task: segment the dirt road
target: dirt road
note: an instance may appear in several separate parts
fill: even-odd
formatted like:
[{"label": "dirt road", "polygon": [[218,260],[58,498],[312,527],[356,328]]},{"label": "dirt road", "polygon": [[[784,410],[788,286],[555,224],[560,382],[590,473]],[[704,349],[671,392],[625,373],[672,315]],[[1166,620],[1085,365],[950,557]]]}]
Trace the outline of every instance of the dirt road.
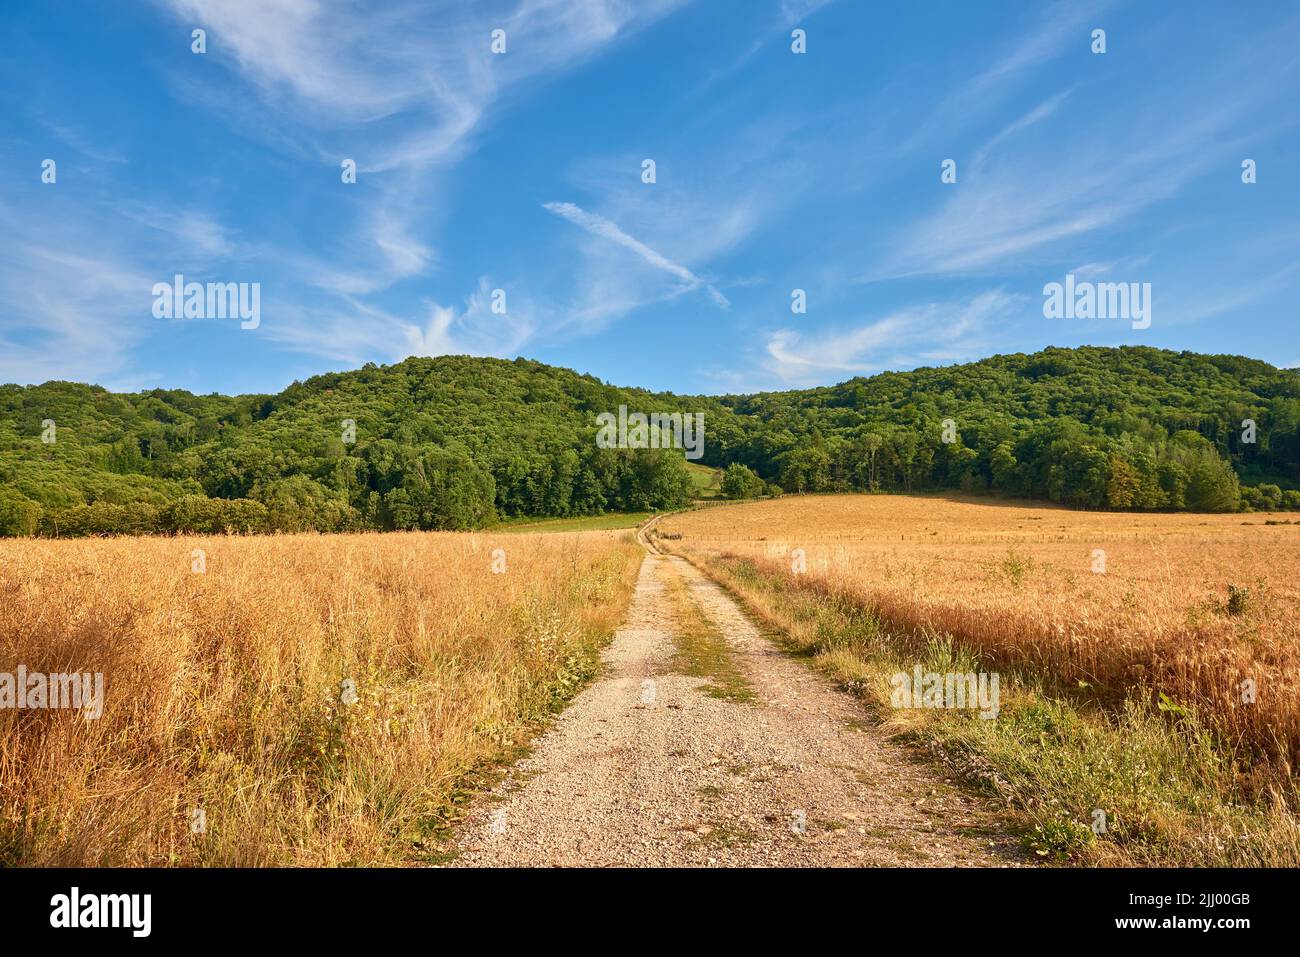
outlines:
[{"label": "dirt road", "polygon": [[682,558],[660,554],[644,539],[647,549],[627,621],[605,652],[603,676],[577,696],[529,757],[518,763],[494,791],[478,802],[461,832],[455,866],[779,866],[1003,866],[1019,862],[1017,851],[985,809],[878,733],[858,702],[764,639],[733,600]]}]

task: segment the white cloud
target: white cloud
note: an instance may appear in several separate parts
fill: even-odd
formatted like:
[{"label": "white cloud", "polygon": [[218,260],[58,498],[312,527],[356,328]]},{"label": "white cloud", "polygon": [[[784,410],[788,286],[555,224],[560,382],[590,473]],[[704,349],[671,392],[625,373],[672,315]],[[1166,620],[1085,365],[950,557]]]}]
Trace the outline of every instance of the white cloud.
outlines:
[{"label": "white cloud", "polygon": [[423,322],[397,315],[352,296],[342,296],[345,308],[309,309],[291,303],[268,317],[259,330],[263,335],[305,353],[355,365],[378,357],[394,361],[413,355],[430,356],[460,354],[505,357],[514,356],[532,337],[537,329],[536,312],[531,303],[519,295],[507,293],[505,314],[491,312],[492,283],[484,276],[460,308],[425,300]]},{"label": "white cloud", "polygon": [[[344,157],[356,159],[360,175],[394,176],[379,182],[375,210],[353,224],[352,254],[373,257],[361,265],[376,288],[425,272],[436,259],[426,229],[437,169],[463,159],[489,108],[514,87],[533,89],[543,76],[570,69],[610,43],[669,13],[685,0],[588,0],[558,3],[551,0],[469,5],[455,0],[434,3],[397,0],[374,8],[312,0],[156,0],[182,22],[208,29],[208,57],[230,64],[251,89],[262,115],[253,125],[273,145],[313,153],[321,163],[335,165]],[[491,29],[499,26],[507,31],[507,54],[498,56],[490,51]],[[245,89],[237,88],[227,95],[236,115],[250,112]]]},{"label": "white cloud", "polygon": [[[144,322],[151,307],[150,289],[155,278],[137,271],[137,266],[110,251],[84,256],[59,245],[42,243],[13,248],[0,261],[0,297],[5,303],[5,314],[0,317],[0,381],[33,384],[53,379],[100,381],[119,372],[131,349],[147,332]],[[136,320],[122,319],[134,312]]]},{"label": "white cloud", "polygon": [[[1107,229],[1181,193],[1193,181],[1218,169],[1237,166],[1239,152],[1276,132],[1258,121],[1284,108],[1297,62],[1260,46],[1258,37],[1216,47],[1193,75],[1154,75],[1139,96],[1126,97],[1123,108],[1105,111],[1062,110],[1072,92],[1057,93],[987,139],[954,185],[942,187],[940,203],[890,238],[890,251],[881,265],[861,278],[873,280],[911,276],[990,273],[1031,264],[1030,257],[1056,258],[1064,242]],[[1093,10],[1056,8],[1056,16],[1017,49],[964,86],[955,97],[962,110],[987,108],[983,95],[1032,81],[1031,68],[1046,63],[1069,42],[1087,50],[1088,31],[1083,25],[1097,23]],[[946,130],[952,103],[945,104],[930,119],[930,125]],[[1003,148],[1013,136],[1015,150]],[[1286,50],[1282,38],[1271,43]]]},{"label": "white cloud", "polygon": [[[0,233],[25,239],[8,244],[0,262],[0,299],[6,306],[0,313],[0,381],[34,383],[52,379],[140,384],[141,375],[130,370],[132,350],[142,341],[177,327],[152,318],[153,283],[170,280],[176,271],[202,270],[234,249],[233,242],[219,225],[198,210],[175,211],[145,203],[122,201],[103,206],[83,206],[73,194],[44,195],[45,201],[17,210],[0,204]],[[123,230],[122,217],[149,227],[141,231]]]},{"label": "white cloud", "polygon": [[900,152],[909,152],[938,137],[949,138],[958,130],[999,107],[1010,92],[1030,71],[1064,54],[1071,44],[1082,44],[1085,50],[1089,35],[1088,27],[1095,25],[1098,17],[1110,4],[1110,0],[1086,4],[1068,0],[1059,0],[1041,14],[1034,27],[1008,44],[1006,52],[989,66],[953,89],[927,117],[900,148]]},{"label": "white cloud", "polygon": [[[378,353],[466,351],[502,355],[532,337],[532,323],[515,322],[504,335],[499,320],[487,334],[474,296],[462,311],[427,302],[428,318],[423,324],[395,317],[372,299],[397,283],[427,276],[440,263],[435,237],[447,204],[439,201],[450,169],[470,152],[492,109],[504,110],[513,91],[532,94],[546,77],[567,71],[680,6],[686,0],[529,0],[468,4],[454,0],[435,3],[397,0],[373,7],[316,0],[154,0],[184,25],[206,28],[209,60],[231,68],[238,82],[229,87],[178,77],[183,95],[227,116],[233,127],[297,161],[336,169],[343,158],[355,159],[366,193],[317,252],[268,247],[259,256],[289,274],[279,288],[286,297],[297,279],[302,288],[296,301],[281,300],[268,324],[269,334],[306,352],[354,361]],[[491,30],[506,30],[507,54],[491,54]]]},{"label": "white cloud", "polygon": [[704,288],[714,303],[722,308],[727,308],[730,304],[726,297],[709,281],[698,276],[688,268],[673,261],[625,232],[616,224],[597,214],[586,211],[574,204],[566,202],[551,202],[544,204],[544,208],[578,226],[589,233],[629,250],[649,265],[678,279],[682,284],[675,292],[679,293]]},{"label": "white cloud", "polygon": [[[1204,275],[1196,275],[1187,280],[1168,283],[1172,293],[1169,304],[1160,310],[1169,318],[1160,320],[1163,327],[1191,324],[1217,317],[1227,317],[1229,323],[1248,318],[1247,307],[1260,308],[1257,304],[1269,300],[1293,303],[1300,288],[1300,260],[1294,260],[1261,272],[1259,261],[1244,256],[1244,261],[1233,264],[1235,274],[1241,277],[1241,281],[1226,289],[1218,281],[1206,282]],[[1257,347],[1246,351],[1256,353]]]},{"label": "white cloud", "polygon": [[[867,278],[986,272],[1010,264],[1023,265],[1029,255],[1064,240],[1107,228],[1175,195],[1220,161],[1212,145],[1230,136],[1234,115],[1222,102],[1216,111],[1199,104],[1196,116],[1135,117],[1125,126],[1107,119],[1104,133],[1094,126],[1097,136],[1073,135],[1064,149],[1060,141],[1049,136],[998,165],[947,188],[949,198],[934,211],[902,231],[893,243],[894,250],[878,273]],[[1139,144],[1136,148],[1116,150],[1115,140]]]},{"label": "white cloud", "polygon": [[114,203],[113,209],[118,215],[163,234],[178,244],[187,254],[207,261],[228,258],[237,254],[237,246],[229,230],[209,213],[195,208],[174,208],[133,200],[122,200]]},{"label": "white cloud", "polygon": [[52,123],[43,116],[36,113],[36,119],[62,141],[84,156],[101,163],[126,164],[127,160],[118,150],[91,142],[89,137],[75,126]]},{"label": "white cloud", "polygon": [[842,378],[920,362],[956,361],[978,355],[983,345],[983,337],[991,320],[1006,317],[1024,298],[997,290],[983,293],[966,302],[920,305],[897,311],[883,318],[852,329],[808,334],[785,328],[768,335],[765,368],[788,385],[808,385],[822,383],[835,376]]},{"label": "white cloud", "polygon": [[1073,90],[1064,90],[1040,104],[1002,129],[983,145],[975,154],[972,163],[974,167],[982,166],[987,157],[997,146],[1017,133],[1052,116],[1070,95]]},{"label": "white cloud", "polygon": [[468,299],[462,311],[430,303],[428,320],[423,328],[411,326],[407,328],[408,353],[417,355],[468,354],[507,357],[515,354],[532,337],[535,328],[531,306],[517,297],[506,297],[507,313],[494,313],[491,309],[493,291],[487,278],[482,278],[477,289]]},{"label": "white cloud", "polygon": [[787,23],[795,23],[813,14],[834,0],[781,0],[781,19]]},{"label": "white cloud", "polygon": [[1146,265],[1152,258],[1148,255],[1125,257],[1115,260],[1082,263],[1066,271],[1072,273],[1077,277],[1087,277],[1121,273],[1125,271],[1138,269]]}]

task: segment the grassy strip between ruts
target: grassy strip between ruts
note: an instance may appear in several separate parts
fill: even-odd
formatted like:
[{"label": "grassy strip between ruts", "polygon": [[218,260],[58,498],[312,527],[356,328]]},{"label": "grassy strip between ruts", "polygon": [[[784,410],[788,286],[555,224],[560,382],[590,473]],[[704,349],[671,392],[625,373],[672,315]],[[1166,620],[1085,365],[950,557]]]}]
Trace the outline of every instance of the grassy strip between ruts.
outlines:
[{"label": "grassy strip between ruts", "polygon": [[1081,697],[1047,693],[1041,680],[1029,672],[1000,673],[1000,711],[994,720],[982,720],[974,710],[892,708],[890,678],[920,665],[925,673],[980,672],[980,661],[955,651],[950,638],[930,634],[918,654],[907,651],[917,644],[890,634],[870,607],[795,576],[762,567],[748,559],[724,554],[707,560],[685,555],[711,577],[736,595],[789,653],[801,656],[863,698],[890,734],[922,747],[955,770],[971,788],[1003,799],[1010,821],[1036,855],[1053,862],[1114,866],[1292,866],[1300,864],[1300,827],[1281,795],[1249,801],[1240,787],[1242,766],[1184,707],[1151,708],[1136,694],[1117,708],[1103,709]]},{"label": "grassy strip between ruts", "polygon": [[732,701],[749,702],[754,700],[754,692],[743,672],[736,663],[726,638],[708,618],[692,596],[683,578],[662,562],[658,573],[670,579],[666,584],[673,609],[675,627],[674,640],[677,650],[673,660],[673,668],[684,675],[709,679],[703,691],[715,698]]}]

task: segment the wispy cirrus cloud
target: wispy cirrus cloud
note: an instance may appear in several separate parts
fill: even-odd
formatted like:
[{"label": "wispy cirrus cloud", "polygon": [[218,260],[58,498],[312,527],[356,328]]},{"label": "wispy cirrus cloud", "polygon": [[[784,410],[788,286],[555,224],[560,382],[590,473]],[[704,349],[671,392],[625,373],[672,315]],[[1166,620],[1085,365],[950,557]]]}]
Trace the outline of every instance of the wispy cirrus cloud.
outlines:
[{"label": "wispy cirrus cloud", "polygon": [[[54,378],[106,383],[121,388],[138,388],[144,380],[139,372],[125,371],[134,348],[163,327],[152,317],[153,283],[170,280],[175,271],[202,272],[236,251],[237,244],[225,230],[201,212],[140,201],[117,201],[83,206],[75,195],[50,192],[42,203],[0,204],[0,234],[24,239],[7,244],[0,266],[0,382],[36,383]],[[124,230],[123,222],[139,227]]]},{"label": "wispy cirrus cloud", "polygon": [[991,152],[1004,142],[1024,130],[1051,117],[1061,106],[1074,90],[1068,89],[1060,92],[1037,105],[1032,109],[1002,129],[979,148],[974,155],[971,165],[976,168],[981,167]]},{"label": "wispy cirrus cloud", "polygon": [[343,294],[340,308],[308,309],[290,302],[281,312],[278,321],[264,326],[265,336],[300,351],[355,365],[380,357],[395,362],[410,355],[431,356],[458,354],[504,357],[512,356],[536,334],[540,314],[530,301],[518,295],[509,298],[507,312],[498,314],[491,309],[493,287],[490,278],[484,276],[460,306],[444,305],[427,298],[418,303],[413,315],[399,314],[370,304],[362,298]]},{"label": "wispy cirrus cloud", "polygon": [[736,57],[726,64],[711,71],[696,92],[701,92],[735,75],[748,65],[759,52],[773,42],[782,44],[790,42],[789,29],[801,25],[822,9],[831,5],[836,0],[782,0],[774,16],[765,20],[757,17],[750,25],[754,32],[754,36]]},{"label": "wispy cirrus cloud", "polygon": [[[952,186],[952,198],[908,226],[892,241],[893,251],[882,267],[863,279],[988,272],[1014,263],[1023,264],[1027,255],[1048,251],[1056,244],[1110,227],[1174,195],[1224,161],[1225,143],[1243,136],[1243,117],[1227,97],[1212,105],[1200,104],[1194,116],[1143,117],[1122,129],[1113,121],[1105,122],[1110,134],[1078,137],[1076,146],[1063,153],[1050,135],[1018,151],[998,165],[986,164],[983,173]],[[1118,138],[1144,146],[1116,152],[1109,141]]]},{"label": "wispy cirrus cloud", "polygon": [[788,385],[803,385],[824,382],[829,378],[866,374],[884,369],[928,362],[953,362],[979,355],[985,344],[984,336],[993,320],[1003,318],[1026,299],[994,289],[964,301],[922,304],[895,311],[882,318],[853,328],[805,333],[786,328],[769,334],[765,346],[767,370]]},{"label": "wispy cirrus cloud", "polygon": [[[861,4],[764,0],[748,16],[685,0],[222,0],[157,0],[112,10],[112,49],[76,42],[94,0],[70,0],[56,14],[34,6],[29,21],[45,50],[6,49],[0,70],[12,90],[49,59],[59,78],[31,96],[3,95],[14,120],[0,137],[11,217],[0,262],[0,363],[14,377],[59,373],[119,382],[173,362],[191,387],[279,388],[278,378],[418,352],[529,353],[617,380],[693,390],[717,381],[813,384],[871,368],[951,361],[988,347],[1021,350],[1051,342],[1123,338],[1098,326],[1046,326],[1034,306],[1006,327],[962,325],[972,288],[1037,292],[1066,273],[1155,282],[1158,322],[1144,343],[1293,357],[1286,334],[1297,289],[1294,193],[1286,176],[1300,124],[1292,107],[1300,69],[1292,11],[1243,18],[1217,9],[1192,18],[1155,6],[1078,2],[975,8],[958,0],[879,15]],[[181,270],[194,279],[262,281],[265,318],[255,338],[207,325],[147,325],[148,285]],[[605,330],[624,318],[664,340],[694,343],[682,361],[641,367],[641,356]],[[509,291],[509,316],[485,310],[486,283]],[[33,158],[57,157],[59,185],[39,184]],[[809,29],[808,56],[795,56],[788,37],[794,25]],[[189,29],[207,29],[208,55],[189,54]],[[789,320],[792,289],[807,290],[809,313]],[[1259,160],[1258,185],[1237,182],[1245,156]],[[959,183],[938,183],[942,157],[959,161]],[[1091,28],[1107,28],[1110,52],[1089,53]],[[648,155],[658,162],[658,183],[641,183],[638,164]],[[341,159],[357,161],[359,182],[340,184]],[[490,54],[491,30],[506,30],[509,53]],[[48,360],[32,350],[42,335],[51,345]]]},{"label": "wispy cirrus cloud", "polygon": [[[450,172],[476,147],[476,137],[521,95],[532,95],[544,79],[567,71],[674,10],[687,0],[598,0],[569,4],[530,0],[470,5],[458,3],[341,3],[329,0],[154,0],[171,21],[206,30],[208,51],[202,70],[180,70],[172,75],[178,94],[297,169],[320,166],[321,176],[337,178],[340,160],[354,159],[365,186],[331,201],[334,223],[308,243],[273,239],[256,219],[239,225],[257,238],[256,248],[245,247],[215,209],[196,202],[171,205],[137,197],[148,192],[132,188],[91,199],[73,248],[92,250],[106,238],[91,222],[117,220],[119,236],[103,269],[87,269],[87,276],[101,276],[100,311],[130,310],[119,328],[133,328],[136,298],[118,298],[103,291],[113,273],[145,278],[202,265],[247,275],[253,253],[259,280],[267,280],[265,337],[322,358],[352,361],[441,350],[496,355],[525,345],[537,329],[521,295],[512,304],[512,317],[484,319],[479,288],[459,307],[442,306],[409,286],[398,299],[393,287],[428,277],[439,265],[438,234]],[[130,350],[95,347],[88,341],[86,375],[102,378]],[[78,315],[77,307],[43,316],[49,296],[28,296],[27,321],[59,326],[61,316]],[[89,141],[70,125],[52,131],[90,156]],[[509,56],[492,56],[491,29],[506,29]]]},{"label": "wispy cirrus cloud", "polygon": [[[288,130],[292,147],[330,166],[353,157],[361,174],[376,177],[374,202],[351,223],[353,255],[379,288],[426,272],[437,259],[429,231],[438,176],[466,156],[490,109],[522,85],[573,68],[604,47],[671,12],[685,0],[589,0],[581,4],[541,0],[486,4],[394,2],[371,8],[309,0],[157,0],[177,19],[209,29],[209,54],[225,61],[242,83],[220,96],[269,143],[283,147]],[[509,56],[494,56],[490,50],[491,29],[505,29]],[[246,100],[251,91],[255,109]]]},{"label": "wispy cirrus cloud", "polygon": [[1050,256],[1059,244],[1115,226],[1176,195],[1215,168],[1234,169],[1244,144],[1259,141],[1258,111],[1270,102],[1281,103],[1298,67],[1294,58],[1266,58],[1263,66],[1249,67],[1239,51],[1229,51],[1195,78],[1179,78],[1179,96],[1164,90],[1147,105],[1114,115],[1064,116],[1059,124],[1050,123],[1071,92],[1058,93],[998,132],[978,149],[971,173],[945,189],[944,201],[902,228],[882,266],[862,277],[867,280],[991,272],[1024,263],[1033,255]]},{"label": "wispy cirrus cloud", "polygon": [[127,158],[114,148],[94,141],[93,136],[73,125],[66,125],[53,122],[43,115],[37,115],[36,119],[58,139],[89,159],[102,163],[117,164],[124,164],[128,162]]},{"label": "wispy cirrus cloud", "polygon": [[593,235],[627,249],[653,268],[673,276],[682,284],[675,292],[679,293],[704,288],[714,303],[723,309],[730,306],[729,300],[709,281],[697,275],[686,267],[673,261],[625,232],[616,224],[597,214],[589,212],[572,203],[566,202],[549,202],[544,204],[544,208]]},{"label": "wispy cirrus cloud", "polygon": [[948,138],[955,132],[976,122],[998,107],[1032,71],[1063,55],[1073,45],[1085,43],[1088,38],[1088,27],[1097,25],[1098,17],[1112,5],[1111,0],[1087,3],[1058,0],[1049,6],[1035,11],[1035,21],[1029,29],[1006,45],[1005,51],[989,65],[955,87],[922,121],[912,134],[901,143],[900,152],[908,153],[939,137]]},{"label": "wispy cirrus cloud", "polygon": [[[515,296],[508,318],[484,313],[480,287],[460,306],[443,306],[410,287],[381,303],[378,298],[398,284],[427,278],[440,265],[438,235],[450,173],[476,146],[475,138],[511,107],[512,96],[533,94],[543,80],[570,70],[681,6],[687,0],[586,0],[580,3],[516,0],[469,5],[458,2],[337,3],[320,0],[153,0],[170,22],[207,30],[207,54],[168,74],[179,97],[295,169],[314,167],[336,182],[341,159],[355,159],[366,190],[331,198],[332,228],[303,242],[299,234],[273,238],[254,205],[234,230],[213,203],[155,201],[146,179],[80,198],[77,231],[57,228],[57,202],[34,204],[11,235],[45,237],[17,242],[0,268],[0,287],[10,308],[0,319],[0,378],[21,379],[56,373],[101,381],[117,375],[148,328],[149,287],[176,271],[216,270],[236,279],[250,272],[267,287],[265,337],[311,355],[349,361],[446,351],[500,354],[523,347],[538,329],[524,296]],[[89,158],[120,165],[130,161],[76,125],[33,115],[55,137]],[[510,55],[491,55],[491,29],[506,29]],[[299,210],[315,204],[303,195],[282,197]],[[240,232],[257,236],[256,248],[239,241]]]},{"label": "wispy cirrus cloud", "polygon": [[139,200],[123,199],[112,204],[111,210],[121,217],[171,240],[179,241],[179,247],[187,254],[207,261],[230,258],[238,255],[238,244],[231,229],[208,212],[198,208],[165,206]]},{"label": "wispy cirrus cloud", "polygon": [[137,310],[142,317],[148,315],[150,286],[155,278],[140,272],[137,265],[111,252],[102,251],[97,255],[81,255],[43,242],[25,246],[17,258],[4,257],[0,264],[0,286],[6,314],[0,321],[0,382],[34,384],[53,379],[101,382],[116,377],[131,349],[145,333],[141,322],[126,322],[105,318]]}]

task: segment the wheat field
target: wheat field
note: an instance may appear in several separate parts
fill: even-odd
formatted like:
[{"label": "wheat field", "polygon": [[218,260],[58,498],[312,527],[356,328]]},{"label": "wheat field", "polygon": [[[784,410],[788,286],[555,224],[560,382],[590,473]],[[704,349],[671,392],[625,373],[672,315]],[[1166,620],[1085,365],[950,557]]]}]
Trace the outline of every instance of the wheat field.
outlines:
[{"label": "wheat field", "polygon": [[728,555],[750,558],[766,570],[858,601],[874,610],[901,640],[943,634],[993,667],[1018,667],[1059,687],[1081,688],[1113,705],[1139,690],[1167,697],[1169,707],[1193,707],[1229,742],[1240,742],[1288,776],[1300,751],[1300,524],[1283,524],[1288,515],[1209,515],[1084,512],[1042,505],[1009,504],[985,498],[889,495],[796,497],[700,510],[666,518],[659,528],[673,547],[707,558]]},{"label": "wheat field", "polygon": [[0,708],[0,865],[365,865],[427,860],[436,850],[436,836],[456,814],[456,790],[473,769],[516,752],[542,720],[594,673],[599,648],[623,617],[641,552],[627,532],[598,531],[575,534],[406,533],[323,536],[133,538],[0,541],[0,671],[102,673],[104,680],[103,715],[93,720],[74,710]]}]

